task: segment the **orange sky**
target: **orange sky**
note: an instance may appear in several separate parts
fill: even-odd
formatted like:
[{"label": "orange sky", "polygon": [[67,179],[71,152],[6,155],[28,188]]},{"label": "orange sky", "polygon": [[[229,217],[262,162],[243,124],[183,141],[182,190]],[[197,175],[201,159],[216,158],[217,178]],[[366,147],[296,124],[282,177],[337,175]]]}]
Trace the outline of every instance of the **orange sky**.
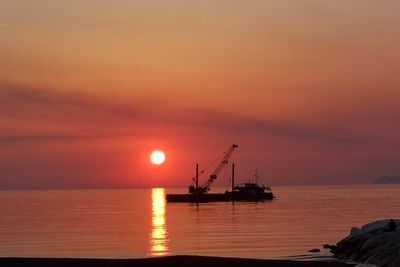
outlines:
[{"label": "orange sky", "polygon": [[[240,177],[250,177],[256,167],[270,184],[327,184],[368,182],[383,175],[399,175],[400,143],[400,126],[397,121],[400,114],[400,55],[397,50],[400,45],[400,3],[396,1],[323,1],[319,0],[281,1],[160,1],[100,1],[2,0],[0,14],[0,188],[167,186],[186,186],[190,181],[196,160],[205,165],[215,159],[234,142],[239,144],[236,159]],[[148,161],[148,154],[155,149],[165,149],[168,158],[166,164],[155,168]]]}]

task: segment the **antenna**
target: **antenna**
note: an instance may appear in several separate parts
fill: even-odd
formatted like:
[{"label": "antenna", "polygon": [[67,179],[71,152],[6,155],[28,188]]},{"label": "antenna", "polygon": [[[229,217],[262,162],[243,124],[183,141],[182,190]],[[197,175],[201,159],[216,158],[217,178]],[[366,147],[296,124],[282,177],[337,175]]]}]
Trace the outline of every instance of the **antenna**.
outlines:
[{"label": "antenna", "polygon": [[260,178],[259,174],[258,169],[255,169],[255,175],[254,173],[255,179],[255,183],[257,184],[258,183],[258,179]]}]

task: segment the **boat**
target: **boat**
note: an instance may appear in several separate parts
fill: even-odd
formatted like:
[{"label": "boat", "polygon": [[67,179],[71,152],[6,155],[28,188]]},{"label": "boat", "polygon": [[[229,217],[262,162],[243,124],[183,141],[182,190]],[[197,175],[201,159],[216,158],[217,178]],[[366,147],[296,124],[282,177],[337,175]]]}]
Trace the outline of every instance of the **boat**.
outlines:
[{"label": "boat", "polygon": [[235,185],[235,164],[232,165],[231,191],[227,191],[224,193],[207,193],[211,188],[211,184],[217,179],[218,175],[224,166],[228,164],[228,161],[232,154],[239,145],[233,144],[226,153],[225,152],[223,157],[204,185],[199,186],[199,165],[196,163],[196,175],[194,179],[195,185],[189,186],[189,194],[167,194],[166,197],[167,202],[199,203],[214,202],[246,201],[255,202],[260,201],[271,200],[275,198],[269,186],[262,186],[258,185],[257,181],[259,178],[258,172],[256,170],[256,182],[249,182],[242,184]]}]

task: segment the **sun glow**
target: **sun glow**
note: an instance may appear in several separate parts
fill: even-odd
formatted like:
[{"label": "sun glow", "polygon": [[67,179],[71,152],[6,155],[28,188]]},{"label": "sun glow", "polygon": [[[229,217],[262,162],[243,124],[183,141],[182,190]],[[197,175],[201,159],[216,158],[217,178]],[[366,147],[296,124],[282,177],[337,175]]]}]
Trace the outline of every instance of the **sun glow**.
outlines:
[{"label": "sun glow", "polygon": [[150,159],[152,163],[156,165],[160,165],[160,164],[164,163],[166,156],[165,158],[165,153],[163,151],[157,150],[155,152],[154,150],[150,156]]}]

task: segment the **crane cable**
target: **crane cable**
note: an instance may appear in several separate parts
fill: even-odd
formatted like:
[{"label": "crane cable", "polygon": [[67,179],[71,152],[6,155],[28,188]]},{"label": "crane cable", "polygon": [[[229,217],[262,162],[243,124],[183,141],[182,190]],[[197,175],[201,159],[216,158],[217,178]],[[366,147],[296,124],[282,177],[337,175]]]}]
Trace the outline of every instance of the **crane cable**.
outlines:
[{"label": "crane cable", "polygon": [[[215,166],[220,160],[221,162],[221,158],[222,158],[226,155],[227,151],[224,151],[221,156],[220,156],[216,158],[211,162],[204,168],[199,172],[199,178],[204,172],[205,174],[205,171],[209,169],[213,166]],[[193,176],[192,181],[195,182],[196,177],[194,177]],[[204,182],[207,183],[207,182],[208,181]]]}]

